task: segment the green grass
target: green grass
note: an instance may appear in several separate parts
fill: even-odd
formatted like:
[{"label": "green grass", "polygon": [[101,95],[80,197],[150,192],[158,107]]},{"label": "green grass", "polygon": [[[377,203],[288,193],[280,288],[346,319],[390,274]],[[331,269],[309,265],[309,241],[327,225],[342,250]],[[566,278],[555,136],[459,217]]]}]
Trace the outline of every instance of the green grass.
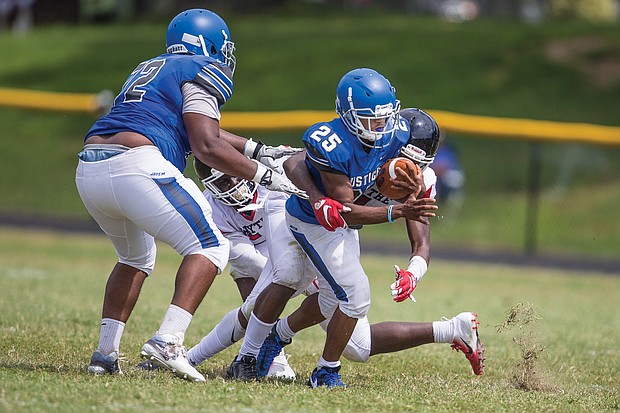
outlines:
[{"label": "green grass", "polygon": [[[238,350],[238,344],[202,365],[199,369],[207,378],[207,384],[189,384],[165,372],[148,373],[134,370],[141,344],[155,331],[169,302],[179,258],[169,247],[160,247],[157,267],[145,286],[123,337],[121,348],[128,358],[124,377],[91,377],[84,371],[98,339],[102,295],[107,276],[116,256],[105,237],[0,228],[0,332],[0,410],[4,412],[163,411],[390,411],[430,411],[611,412],[620,409],[620,356],[616,341],[620,315],[612,307],[620,298],[620,278],[601,275],[436,261],[416,291],[417,302],[393,303],[388,295],[393,263],[405,264],[406,257],[362,257],[373,291],[370,321],[429,321],[470,309],[479,313],[480,334],[486,346],[487,367],[485,376],[474,377],[465,358],[445,345],[428,345],[397,353],[375,356],[365,365],[344,361],[342,372],[349,389],[342,391],[312,390],[303,385],[321,352],[324,334],[318,327],[301,332],[287,351],[292,354],[290,361],[300,379],[295,383],[239,383],[223,380],[224,371]],[[198,342],[224,314],[240,302],[229,275],[219,276],[196,314],[185,339],[188,346]],[[508,329],[497,331],[512,310],[521,315]],[[300,302],[294,299],[286,313]]]},{"label": "green grass", "polygon": [[[255,15],[225,15],[237,46],[238,67],[235,73],[235,93],[223,111],[269,111],[293,109],[332,110],[335,86],[343,73],[357,66],[371,66],[386,74],[394,84],[404,105],[470,114],[618,125],[618,103],[620,99],[620,80],[600,86],[595,69],[620,61],[620,26],[570,22],[551,22],[537,26],[498,20],[451,24],[427,16],[353,13],[344,15],[333,10],[323,16],[310,6],[301,13],[274,13]],[[163,51],[165,23],[151,24],[141,23],[132,25],[62,26],[42,27],[23,37],[0,36],[0,53],[8,57],[0,67],[0,86],[52,91],[94,93],[106,88],[116,92],[136,63]],[[620,197],[620,148],[565,144],[543,144],[541,182],[542,192],[539,239],[540,253],[554,252],[614,259],[620,240],[620,209],[615,207]],[[0,162],[4,172],[0,174],[0,212],[88,219],[75,187],[74,172],[83,137],[96,118],[89,115],[40,112],[0,107],[0,121],[3,137],[0,141]],[[523,244],[526,209],[526,180],[531,150],[529,142],[454,135],[446,137],[458,149],[466,174],[465,200],[458,211],[443,205],[444,222],[433,226],[434,243],[520,250]],[[585,38],[595,39],[600,48],[580,53],[565,63],[549,59],[546,50],[551,45]],[[299,146],[301,131],[291,130],[247,134],[273,144],[286,143]],[[386,228],[370,232],[383,237],[392,237]]]}]

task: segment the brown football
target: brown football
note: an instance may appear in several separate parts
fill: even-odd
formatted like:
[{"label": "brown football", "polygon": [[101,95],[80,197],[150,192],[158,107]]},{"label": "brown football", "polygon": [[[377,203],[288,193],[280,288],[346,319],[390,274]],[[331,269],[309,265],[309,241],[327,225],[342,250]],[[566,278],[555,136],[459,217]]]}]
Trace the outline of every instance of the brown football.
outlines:
[{"label": "brown football", "polygon": [[411,194],[413,192],[406,189],[398,188],[392,188],[392,183],[389,179],[393,179],[396,181],[403,181],[404,179],[396,173],[396,166],[409,174],[408,164],[412,166],[416,174],[420,173],[419,167],[415,163],[408,159],[403,157],[397,157],[389,160],[380,168],[376,181],[377,187],[381,194],[388,198],[399,200]]}]

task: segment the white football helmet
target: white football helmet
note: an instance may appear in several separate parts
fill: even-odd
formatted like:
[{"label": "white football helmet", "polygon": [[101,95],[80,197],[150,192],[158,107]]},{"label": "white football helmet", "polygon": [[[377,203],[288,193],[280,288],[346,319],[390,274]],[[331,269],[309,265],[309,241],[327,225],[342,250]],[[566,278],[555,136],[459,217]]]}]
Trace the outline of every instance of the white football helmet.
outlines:
[{"label": "white football helmet", "polygon": [[252,181],[224,174],[224,173],[208,166],[194,157],[194,168],[198,177],[203,185],[214,197],[224,204],[238,209],[246,206],[254,201],[257,188],[257,184]]}]

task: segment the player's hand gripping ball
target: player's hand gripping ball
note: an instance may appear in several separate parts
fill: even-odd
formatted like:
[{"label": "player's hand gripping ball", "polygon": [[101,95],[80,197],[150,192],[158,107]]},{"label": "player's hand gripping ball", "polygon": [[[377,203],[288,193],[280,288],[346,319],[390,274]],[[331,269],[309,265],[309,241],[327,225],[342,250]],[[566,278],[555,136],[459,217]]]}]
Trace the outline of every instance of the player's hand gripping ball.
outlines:
[{"label": "player's hand gripping ball", "polygon": [[[392,199],[399,200],[408,196],[412,193],[416,191],[418,187],[415,183],[415,175],[421,175],[421,169],[412,161],[403,157],[397,157],[389,160],[380,168],[376,181],[378,189],[385,197]],[[404,172],[405,176],[401,173],[397,172],[396,168],[400,168]],[[394,181],[404,183],[394,187]],[[409,177],[413,184],[407,180],[407,176]]]}]

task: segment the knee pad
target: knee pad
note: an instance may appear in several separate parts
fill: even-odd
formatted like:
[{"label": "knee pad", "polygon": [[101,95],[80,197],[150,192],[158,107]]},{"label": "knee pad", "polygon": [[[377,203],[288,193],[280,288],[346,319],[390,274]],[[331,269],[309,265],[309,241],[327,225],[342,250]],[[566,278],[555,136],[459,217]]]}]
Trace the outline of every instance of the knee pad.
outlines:
[{"label": "knee pad", "polygon": [[364,363],[368,361],[371,351],[371,331],[369,322],[367,317],[359,319],[353,332],[344,350],[343,355],[345,358],[351,361]]}]

